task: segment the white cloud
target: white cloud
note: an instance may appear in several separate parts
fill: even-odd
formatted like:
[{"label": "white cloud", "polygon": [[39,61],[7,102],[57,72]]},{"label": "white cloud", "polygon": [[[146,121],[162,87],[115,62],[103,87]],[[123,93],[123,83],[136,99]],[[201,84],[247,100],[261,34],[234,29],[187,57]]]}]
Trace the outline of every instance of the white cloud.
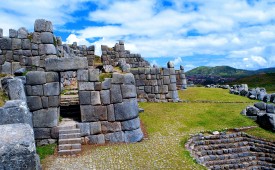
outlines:
[{"label": "white cloud", "polygon": [[67,39],[66,38],[65,44],[74,44],[72,43],[77,42],[78,45],[84,45],[89,46],[92,44],[90,43],[84,38],[80,38],[78,37],[74,34],[70,34]]}]

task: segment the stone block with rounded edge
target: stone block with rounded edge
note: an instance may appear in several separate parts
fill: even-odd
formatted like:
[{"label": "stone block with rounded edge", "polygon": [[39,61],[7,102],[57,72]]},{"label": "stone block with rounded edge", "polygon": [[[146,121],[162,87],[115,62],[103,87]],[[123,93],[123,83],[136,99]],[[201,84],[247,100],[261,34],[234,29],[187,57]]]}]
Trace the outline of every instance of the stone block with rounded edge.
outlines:
[{"label": "stone block with rounded edge", "polygon": [[257,117],[257,122],[260,126],[261,127],[265,129],[275,131],[275,114],[258,114]]},{"label": "stone block with rounded edge", "polygon": [[105,140],[106,142],[115,143],[125,142],[125,137],[124,132],[120,131],[118,132],[117,132],[105,134]]},{"label": "stone block with rounded edge", "polygon": [[122,97],[120,85],[112,84],[110,91],[111,93],[111,103],[118,103],[122,102]]},{"label": "stone block with rounded edge", "polygon": [[91,122],[90,125],[90,134],[93,135],[101,133],[101,122]]},{"label": "stone block with rounded edge", "polygon": [[77,57],[63,58],[59,58],[55,57],[53,58],[46,58],[45,61],[45,69],[48,71],[67,71],[71,70],[86,69],[88,68],[88,64],[87,59],[86,57]]},{"label": "stone block with rounded edge", "polygon": [[49,107],[58,107],[60,103],[60,97],[58,96],[49,96],[48,99],[48,103]]},{"label": "stone block with rounded edge", "polygon": [[30,50],[31,48],[31,41],[28,39],[22,39],[22,49],[25,50]]},{"label": "stone block with rounded edge", "polygon": [[33,126],[38,128],[39,127],[53,127],[58,125],[58,120],[59,120],[58,116],[59,110],[58,112],[58,108],[49,108],[47,109],[43,109],[36,111],[33,112]]},{"label": "stone block with rounded edge", "polygon": [[91,103],[90,101],[91,105],[100,105],[101,103],[100,96],[100,92],[98,91],[91,91]]},{"label": "stone block with rounded edge", "polygon": [[258,102],[253,105],[258,108],[260,110],[266,110],[266,103],[262,102]]},{"label": "stone block with rounded edge", "polygon": [[34,135],[35,139],[50,139],[51,137],[51,128],[34,128]]},{"label": "stone block with rounded edge", "polygon": [[134,130],[140,128],[140,120],[138,116],[137,118],[126,121],[121,122],[121,126],[123,131],[129,131]]},{"label": "stone block with rounded edge", "polygon": [[100,90],[100,95],[101,101],[103,105],[109,105],[110,103],[110,90],[102,90],[101,92]]},{"label": "stone block with rounded edge", "polygon": [[115,84],[122,84],[124,80],[124,75],[122,74],[117,73],[113,73],[112,78],[112,83]]},{"label": "stone block with rounded edge", "polygon": [[271,114],[275,114],[275,106],[272,104],[267,104],[266,107],[266,112]]},{"label": "stone block with rounded edge", "polygon": [[3,66],[2,64],[2,68],[1,72],[4,74],[11,74],[12,72],[12,66],[10,62],[4,62]]},{"label": "stone block with rounded edge", "polygon": [[26,85],[26,94],[29,96],[43,96],[43,85],[36,85],[32,86],[30,85]]},{"label": "stone block with rounded edge", "polygon": [[246,107],[246,115],[249,116],[257,116],[260,111],[257,107],[253,106],[250,106]]},{"label": "stone block with rounded edge", "polygon": [[45,84],[46,82],[46,76],[45,72],[41,71],[31,71],[27,73],[26,76],[26,84],[29,85],[38,85]]},{"label": "stone block with rounded edge", "polygon": [[47,83],[54,82],[59,82],[60,80],[59,81],[59,76],[57,72],[46,72],[46,81]]},{"label": "stone block with rounded edge", "polygon": [[80,106],[81,112],[81,121],[84,122],[98,121],[103,120],[101,121],[107,120],[107,110],[106,106],[98,106],[86,105],[82,105]]},{"label": "stone block with rounded edge", "polygon": [[137,96],[136,91],[136,86],[134,85],[121,85],[121,87],[122,95],[124,99],[127,98],[135,98]]},{"label": "stone block with rounded edge", "polygon": [[19,28],[17,32],[18,32],[18,38],[23,39],[24,37],[24,39],[28,38],[28,30],[26,28],[22,27],[20,28]]},{"label": "stone block with rounded edge", "polygon": [[103,134],[98,134],[100,135],[92,135],[88,136],[89,142],[89,144],[104,144],[105,142],[105,138]]},{"label": "stone block with rounded edge", "polygon": [[60,95],[60,87],[59,82],[53,82],[51,83],[47,83],[43,85],[44,95],[47,96],[56,96]]},{"label": "stone block with rounded edge", "polygon": [[46,44],[53,44],[54,42],[53,38],[54,40],[54,38],[52,33],[50,32],[43,32],[40,34],[41,42],[41,43]]},{"label": "stone block with rounded edge", "polygon": [[114,122],[102,121],[101,123],[101,127],[102,133],[110,133],[114,132],[121,131],[121,123],[119,122]]},{"label": "stone block with rounded edge", "polygon": [[99,69],[89,69],[88,72],[89,77],[89,81],[90,81],[94,82],[99,81]]},{"label": "stone block with rounded edge", "polygon": [[78,84],[79,90],[83,91],[87,90],[86,91],[90,90],[91,91],[95,89],[94,85],[95,87],[94,82],[78,82]]},{"label": "stone block with rounded edge", "polygon": [[41,169],[39,157],[36,153],[36,149],[33,129],[27,124],[23,124],[19,123],[21,124],[16,124],[0,125],[0,131],[1,133],[0,138],[1,158],[0,169],[8,169],[6,170],[15,169]]},{"label": "stone block with rounded edge", "polygon": [[126,73],[124,76],[123,74],[124,78],[123,83],[127,85],[135,85],[135,78],[133,74],[131,73]]},{"label": "stone block with rounded edge", "polygon": [[90,135],[90,123],[78,123],[77,122],[76,127],[80,129],[81,136],[84,137],[82,136],[86,136]]},{"label": "stone block with rounded edge", "polygon": [[128,99],[123,101],[123,103],[114,104],[114,107],[115,119],[120,121],[129,120],[138,117],[138,113],[139,113],[137,100],[136,98],[134,99]]},{"label": "stone block with rounded edge", "polygon": [[0,125],[7,124],[22,123],[29,124],[32,128],[33,126],[32,113],[30,112],[28,107],[25,101],[21,100],[8,100],[2,108],[0,108],[0,117],[1,117],[0,121]]},{"label": "stone block with rounded edge", "polygon": [[81,69],[77,70],[77,80],[80,82],[84,81],[84,82],[88,81],[88,77],[89,79],[88,74],[88,70],[84,70]]},{"label": "stone block with rounded edge", "polygon": [[12,48],[13,50],[17,50],[21,49],[22,45],[21,47],[22,42],[21,39],[16,38],[12,38]]},{"label": "stone block with rounded edge", "polygon": [[10,100],[24,100],[25,102],[26,98],[26,95],[24,86],[22,80],[18,78],[12,78],[14,79],[9,79],[8,82],[8,95]]},{"label": "stone block with rounded edge", "polygon": [[114,106],[113,104],[109,104],[111,105],[107,105],[107,119],[110,123],[111,122],[115,121]]},{"label": "stone block with rounded edge", "polygon": [[51,21],[48,21],[44,19],[37,19],[36,21],[35,19],[34,27],[34,31],[37,32],[53,32],[53,28],[52,23]]},{"label": "stone block with rounded edge", "polygon": [[27,96],[27,103],[30,110],[31,111],[33,111],[38,110],[43,108],[41,97],[37,96]]},{"label": "stone block with rounded edge", "polygon": [[143,138],[143,133],[141,129],[139,127],[138,129],[130,131],[125,131],[125,142],[128,143],[132,143],[141,141]]},{"label": "stone block with rounded edge", "polygon": [[11,50],[12,48],[12,42],[11,38],[5,38],[7,37],[3,38],[0,38],[0,49],[3,50]]},{"label": "stone block with rounded edge", "polygon": [[101,84],[101,89],[103,90],[107,90],[111,88],[111,83],[112,79],[110,78],[105,78],[103,82]]},{"label": "stone block with rounded edge", "polygon": [[91,103],[91,92],[89,91],[79,91],[79,103],[82,105],[90,105]]}]

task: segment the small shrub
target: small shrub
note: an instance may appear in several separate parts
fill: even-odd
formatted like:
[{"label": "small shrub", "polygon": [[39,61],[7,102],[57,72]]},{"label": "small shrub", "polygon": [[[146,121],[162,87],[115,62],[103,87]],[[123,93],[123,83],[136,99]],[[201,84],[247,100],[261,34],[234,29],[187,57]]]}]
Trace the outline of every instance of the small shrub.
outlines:
[{"label": "small shrub", "polygon": [[100,73],[99,80],[101,82],[103,82],[105,78],[112,78],[112,73],[102,73],[101,75]]},{"label": "small shrub", "polygon": [[53,155],[56,147],[58,145],[54,144],[51,144],[43,146],[38,146],[37,148],[37,152],[40,157],[40,160],[42,160],[46,158],[46,156]]}]

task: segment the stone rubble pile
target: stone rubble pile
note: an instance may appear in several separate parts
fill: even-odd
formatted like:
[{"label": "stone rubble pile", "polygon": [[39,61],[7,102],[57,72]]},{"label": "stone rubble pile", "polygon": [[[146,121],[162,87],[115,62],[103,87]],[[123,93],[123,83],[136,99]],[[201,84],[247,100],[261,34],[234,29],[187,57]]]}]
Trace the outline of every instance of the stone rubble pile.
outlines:
[{"label": "stone rubble pile", "polygon": [[269,104],[262,102],[257,102],[259,103],[255,103],[254,106],[248,106],[240,113],[254,120],[263,128],[268,130],[275,131],[275,108],[274,104]]}]

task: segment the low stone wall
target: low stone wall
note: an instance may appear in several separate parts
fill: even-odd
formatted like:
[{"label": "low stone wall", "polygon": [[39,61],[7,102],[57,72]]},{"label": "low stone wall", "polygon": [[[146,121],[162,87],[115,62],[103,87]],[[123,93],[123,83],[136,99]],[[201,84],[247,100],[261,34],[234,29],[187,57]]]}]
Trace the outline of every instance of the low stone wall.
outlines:
[{"label": "low stone wall", "polygon": [[275,132],[275,106],[272,104],[267,104],[263,102],[257,102],[259,103],[255,103],[254,106],[248,106],[240,113],[256,121],[262,128],[273,131]]},{"label": "low stone wall", "polygon": [[223,133],[215,135],[207,135],[199,134],[194,136],[187,142],[186,147],[191,153],[197,162],[205,166],[209,169],[275,169],[275,158],[274,154],[275,150],[275,142],[273,142],[253,137],[242,132],[237,133],[228,133],[230,134]]},{"label": "low stone wall", "polygon": [[79,90],[79,99],[81,111],[81,119],[82,123],[77,124],[81,131],[81,135],[86,142],[93,144],[102,144],[108,142],[114,143],[119,142],[138,142],[144,137],[140,127],[139,112],[135,87],[135,81],[134,77],[131,73],[123,74],[113,73],[112,78],[107,78],[102,82],[99,81],[99,69],[90,69],[88,70],[77,70]]},{"label": "low stone wall", "polygon": [[130,65],[131,68],[145,67],[149,67],[150,66],[149,62],[148,62],[142,58],[140,54],[131,54],[130,51],[126,50],[125,51],[124,43],[123,41],[119,41],[119,43],[116,43],[114,47],[110,48],[108,46],[104,45],[101,46],[102,54],[101,58],[104,65],[107,65],[118,66],[120,60],[126,61],[125,62]]}]

